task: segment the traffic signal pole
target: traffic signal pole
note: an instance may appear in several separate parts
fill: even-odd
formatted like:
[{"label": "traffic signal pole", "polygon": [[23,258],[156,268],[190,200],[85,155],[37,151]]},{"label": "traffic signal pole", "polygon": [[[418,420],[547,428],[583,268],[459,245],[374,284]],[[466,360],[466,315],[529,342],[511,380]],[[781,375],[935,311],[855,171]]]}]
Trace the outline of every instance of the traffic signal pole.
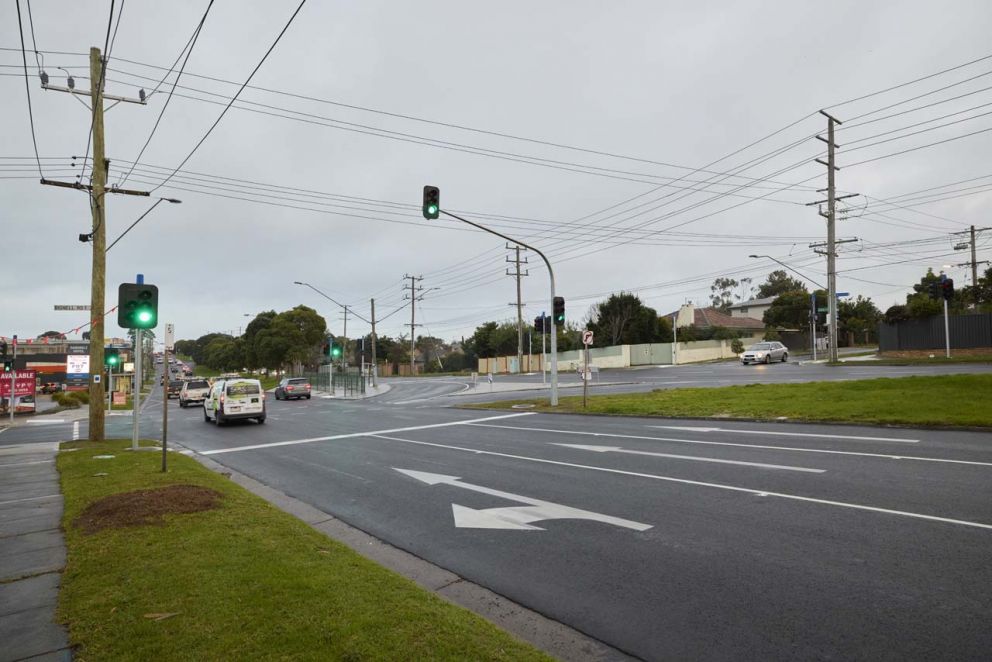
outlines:
[{"label": "traffic signal pole", "polygon": [[946,296],[943,301],[945,340],[945,352],[946,358],[950,359],[951,357],[950,349],[949,328],[948,303]]},{"label": "traffic signal pole", "polygon": [[[437,209],[438,212],[525,248],[533,251],[540,256],[547,266],[550,282],[550,299],[551,309],[554,310],[554,300],[556,296],[554,271],[551,264],[547,257],[538,249],[525,243],[496,231],[441,209]],[[550,343],[551,363],[551,384],[550,405],[554,407],[558,405],[558,368],[557,345],[557,329],[553,313],[551,319],[551,339]]]}]

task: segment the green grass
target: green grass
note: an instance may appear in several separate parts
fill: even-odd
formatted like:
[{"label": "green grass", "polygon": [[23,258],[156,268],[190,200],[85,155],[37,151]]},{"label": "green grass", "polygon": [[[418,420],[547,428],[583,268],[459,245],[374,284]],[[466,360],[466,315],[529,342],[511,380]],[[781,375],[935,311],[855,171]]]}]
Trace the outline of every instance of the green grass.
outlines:
[{"label": "green grass", "polygon": [[917,376],[898,378],[883,378],[837,382],[818,382],[787,384],[756,384],[711,388],[686,388],[659,390],[643,393],[589,396],[587,409],[583,409],[581,395],[561,398],[559,407],[552,409],[545,400],[517,400],[467,406],[477,408],[510,408],[516,404],[535,404],[533,411],[572,413],[700,418],[735,418],[772,420],[784,417],[799,421],[826,421],[929,426],[969,426],[992,427],[992,374],[977,375]]},{"label": "green grass", "polygon": [[[81,450],[60,454],[57,461],[66,502],[63,521],[69,553],[59,600],[59,619],[67,624],[78,660],[330,659],[543,660],[546,656],[468,611],[447,602],[351,551],[188,457],[169,453],[170,472],[160,473],[160,453],[126,451],[129,441],[75,442],[63,445]],[[163,524],[105,530],[86,536],[71,523],[87,505],[106,495],[175,484],[192,484],[212,488],[224,495],[219,509],[200,513],[168,516]],[[144,615],[176,612],[176,616],[155,622]],[[114,459],[93,459],[100,454],[115,454]]]}]

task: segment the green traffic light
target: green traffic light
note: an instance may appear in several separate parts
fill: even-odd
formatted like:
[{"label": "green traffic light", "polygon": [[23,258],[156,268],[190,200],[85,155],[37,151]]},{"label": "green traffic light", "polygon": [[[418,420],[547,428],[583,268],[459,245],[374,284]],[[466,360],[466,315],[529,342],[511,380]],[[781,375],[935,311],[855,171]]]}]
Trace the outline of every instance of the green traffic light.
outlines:
[{"label": "green traffic light", "polygon": [[438,207],[434,205],[430,205],[429,207],[428,205],[428,213],[433,215],[434,214],[438,213]]}]

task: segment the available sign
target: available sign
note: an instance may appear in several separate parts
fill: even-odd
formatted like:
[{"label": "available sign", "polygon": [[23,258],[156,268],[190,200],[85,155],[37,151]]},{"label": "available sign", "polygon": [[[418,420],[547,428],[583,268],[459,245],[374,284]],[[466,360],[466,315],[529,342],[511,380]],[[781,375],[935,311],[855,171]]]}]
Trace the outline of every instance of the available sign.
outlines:
[{"label": "available sign", "polygon": [[[35,394],[36,380],[36,370],[18,370],[14,372],[15,377],[14,381],[15,397],[27,396]],[[0,397],[9,398],[11,382],[9,373],[0,375]]]}]

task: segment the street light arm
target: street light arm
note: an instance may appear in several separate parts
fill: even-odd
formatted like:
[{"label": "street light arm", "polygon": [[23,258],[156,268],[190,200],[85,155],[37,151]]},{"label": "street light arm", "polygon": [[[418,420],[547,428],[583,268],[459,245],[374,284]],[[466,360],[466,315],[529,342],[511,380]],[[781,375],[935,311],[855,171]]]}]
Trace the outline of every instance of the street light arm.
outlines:
[{"label": "street light arm", "polygon": [[767,258],[775,262],[806,280],[812,283],[821,289],[825,290],[828,289],[815,281],[775,258],[768,255],[749,255],[750,258]]}]

